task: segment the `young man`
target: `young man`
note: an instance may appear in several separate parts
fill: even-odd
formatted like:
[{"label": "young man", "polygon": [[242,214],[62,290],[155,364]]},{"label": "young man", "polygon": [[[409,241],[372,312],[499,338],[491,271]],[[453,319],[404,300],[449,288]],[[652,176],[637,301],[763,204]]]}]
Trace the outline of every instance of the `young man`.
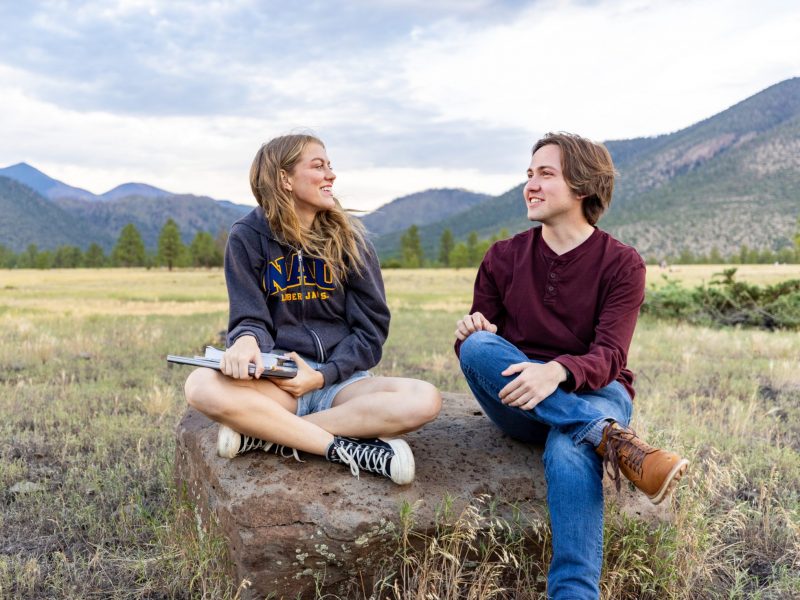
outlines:
[{"label": "young man", "polygon": [[468,383],[486,414],[504,433],[523,442],[545,445],[544,461],[553,539],[553,557],[548,576],[548,595],[552,598],[598,599],[603,547],[603,494],[602,481],[604,462],[620,486],[619,471],[658,504],[669,494],[689,464],[675,454],[648,446],[628,426],[632,413],[633,375],[625,365],[640,306],[644,300],[645,266],[637,252],[594,226],[611,201],[615,171],[607,148],[573,134],[548,134],[535,144],[523,192],[528,219],[542,224],[490,247],[476,277],[472,309],[457,325],[455,347]]}]

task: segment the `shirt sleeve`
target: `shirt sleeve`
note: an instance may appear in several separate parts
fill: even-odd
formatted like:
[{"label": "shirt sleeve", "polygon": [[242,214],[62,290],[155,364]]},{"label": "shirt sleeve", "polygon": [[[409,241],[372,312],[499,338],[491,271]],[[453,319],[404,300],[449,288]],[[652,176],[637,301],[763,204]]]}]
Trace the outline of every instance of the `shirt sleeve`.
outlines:
[{"label": "shirt sleeve", "polygon": [[365,249],[365,265],[362,274],[351,273],[345,288],[345,318],[351,332],[338,343],[327,360],[318,369],[323,375],[325,386],[348,379],[356,370],[367,370],[378,364],[382,356],[382,347],[388,336],[390,320],[390,313],[386,300],[385,291],[378,258],[372,245],[368,243]]},{"label": "shirt sleeve", "polygon": [[582,355],[561,355],[553,359],[568,369],[572,374],[575,382],[569,388],[592,390],[600,389],[617,379],[627,360],[627,355],[633,335],[640,308],[644,300],[646,267],[640,258],[635,265],[621,270],[615,277],[600,310],[594,338],[587,353]]},{"label": "shirt sleeve", "polygon": [[[473,301],[469,314],[479,312],[491,323],[498,327],[498,335],[502,335],[505,322],[505,311],[501,292],[491,268],[497,247],[492,247],[487,253],[479,267],[474,286]],[[463,340],[456,339],[454,347],[456,355],[460,357],[460,348]]]},{"label": "shirt sleeve", "polygon": [[262,352],[271,352],[274,347],[274,339],[269,332],[274,326],[261,285],[262,269],[265,261],[260,252],[256,231],[251,233],[244,226],[236,227],[231,231],[226,248],[224,267],[225,276],[229,299],[229,319],[227,341],[228,348],[242,335],[251,335],[255,337]]}]

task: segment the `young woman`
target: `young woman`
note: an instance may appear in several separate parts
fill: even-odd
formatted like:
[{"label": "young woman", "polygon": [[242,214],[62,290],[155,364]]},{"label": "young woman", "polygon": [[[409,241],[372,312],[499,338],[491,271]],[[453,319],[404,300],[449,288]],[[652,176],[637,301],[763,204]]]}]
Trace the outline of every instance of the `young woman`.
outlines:
[{"label": "young woman", "polygon": [[[390,320],[378,259],[360,223],[346,214],[332,192],[335,176],[322,141],[310,135],[287,135],[273,139],[258,150],[250,171],[251,188],[259,206],[232,226],[226,251],[225,273],[230,303],[227,348],[221,362],[223,373],[201,368],[191,373],[185,385],[187,403],[220,423],[217,452],[228,459],[246,450],[284,447],[324,456],[327,460],[348,466],[356,477],[361,469],[385,476],[402,485],[412,482],[414,475],[414,457],[406,442],[395,437],[435,419],[441,407],[441,397],[434,385],[413,379],[370,376],[367,370],[379,363]],[[298,374],[292,379],[257,379],[263,369],[260,352],[287,352],[298,365]],[[248,364],[256,364],[256,379],[248,374]]]}]

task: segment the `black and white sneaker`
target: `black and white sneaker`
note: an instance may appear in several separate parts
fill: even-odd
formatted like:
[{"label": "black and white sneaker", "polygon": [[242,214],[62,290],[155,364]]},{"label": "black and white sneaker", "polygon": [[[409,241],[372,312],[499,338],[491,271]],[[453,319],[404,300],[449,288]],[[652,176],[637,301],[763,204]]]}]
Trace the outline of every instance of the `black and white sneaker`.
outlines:
[{"label": "black and white sneaker", "polygon": [[217,451],[220,457],[231,459],[240,454],[253,450],[260,449],[267,453],[274,448],[275,453],[285,457],[292,455],[298,462],[303,462],[299,457],[297,450],[292,448],[288,448],[257,438],[241,434],[227,426],[220,424],[218,432]]},{"label": "black and white sneaker", "polygon": [[327,447],[326,458],[331,462],[344,464],[350,467],[352,475],[358,478],[360,469],[387,477],[397,484],[404,485],[412,482],[415,474],[415,464],[413,454],[407,443],[401,439],[360,439],[336,436],[333,442]]}]

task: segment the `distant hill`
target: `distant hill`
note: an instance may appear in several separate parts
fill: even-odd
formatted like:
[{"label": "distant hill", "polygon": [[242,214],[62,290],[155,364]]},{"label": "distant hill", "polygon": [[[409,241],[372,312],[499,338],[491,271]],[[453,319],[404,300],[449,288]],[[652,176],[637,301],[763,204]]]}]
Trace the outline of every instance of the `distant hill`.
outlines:
[{"label": "distant hill", "polygon": [[5,168],[0,168],[0,175],[14,180],[27,186],[46,198],[50,200],[58,200],[66,198],[96,201],[113,200],[128,196],[155,197],[172,196],[176,194],[142,183],[128,183],[122,184],[102,194],[97,195],[84,189],[72,186],[51,177],[27,163],[22,162]]},{"label": "distant hill", "polygon": [[147,184],[139,183],[127,183],[118,186],[102,194],[101,197],[106,200],[115,200],[126,197],[133,196],[152,198],[170,196],[174,196],[174,194]]},{"label": "distant hill", "polygon": [[92,200],[97,198],[94,194],[84,189],[70,186],[58,180],[52,178],[35,168],[23,162],[4,168],[0,169],[0,176],[7,177],[25,185],[48,199],[54,199],[64,197],[78,198]]},{"label": "distant hill", "polygon": [[[649,138],[610,141],[606,143],[619,172],[612,207],[598,225],[638,249],[645,257],[659,258],[669,255],[677,256],[684,247],[706,255],[714,246],[724,255],[735,253],[743,244],[753,248],[776,250],[790,244],[800,209],[800,78],[793,78],[770,87],[718,114],[675,133]],[[446,226],[452,230],[456,238],[464,238],[474,229],[483,239],[506,227],[512,234],[532,226],[526,220],[520,185],[502,195],[488,200],[459,214],[425,226],[419,230],[427,256],[435,256],[439,237]],[[399,231],[378,237],[376,246],[382,257],[396,256],[399,250]]]},{"label": "distant hill", "polygon": [[489,199],[490,195],[471,192],[463,189],[441,188],[428,190],[401,197],[362,217],[362,222],[372,235],[378,236],[407,229],[411,224],[421,225],[441,220],[464,211]]},{"label": "distant hill", "polygon": [[26,249],[29,244],[36,244],[40,250],[51,249],[64,245],[72,245],[84,248],[92,241],[96,241],[106,247],[111,247],[113,240],[107,233],[68,211],[61,208],[29,187],[9,178],[0,176],[0,243],[15,252],[20,252]]},{"label": "distant hill", "polygon": [[234,221],[250,211],[253,207],[189,195],[171,195],[159,197],[130,196],[104,201],[70,198],[51,200],[24,184],[9,178],[0,176],[0,244],[20,253],[30,244],[36,244],[40,250],[54,249],[63,245],[75,245],[85,250],[93,241],[109,251],[113,246],[126,223],[133,223],[139,229],[146,247],[152,250],[156,248],[160,231],[167,219],[171,217],[177,222],[184,241],[189,243],[198,231],[208,231],[215,235],[221,230],[227,231]]},{"label": "distant hill", "polygon": [[[525,219],[525,209],[521,191],[524,184],[520,185],[497,197],[492,197],[468,209],[441,220],[419,227],[421,242],[427,257],[437,256],[440,237],[445,228],[449,228],[457,240],[466,238],[471,231],[476,231],[480,238],[488,238],[504,227],[512,234],[528,228],[532,225]],[[399,230],[380,236],[374,242],[379,255],[383,258],[394,257],[399,254],[400,239],[405,230]]]},{"label": "distant hill", "polygon": [[207,231],[215,235],[221,230],[227,231],[234,222],[254,207],[218,202],[211,198],[189,195],[173,195],[166,197],[127,196],[116,200],[102,203],[71,199],[64,199],[57,202],[60,207],[84,222],[89,223],[110,235],[111,239],[115,242],[126,223],[133,223],[141,234],[145,246],[151,250],[157,247],[159,234],[167,218],[172,218],[178,226],[184,242],[189,243],[198,231]]},{"label": "distant hill", "polygon": [[800,210],[800,78],[794,78],[775,85],[712,117],[676,133],[651,139],[608,143],[609,149],[617,162],[621,176],[613,207],[602,225],[647,255],[677,255],[683,247],[707,253],[715,246],[724,254],[732,253],[742,245],[775,250],[790,244]]}]

